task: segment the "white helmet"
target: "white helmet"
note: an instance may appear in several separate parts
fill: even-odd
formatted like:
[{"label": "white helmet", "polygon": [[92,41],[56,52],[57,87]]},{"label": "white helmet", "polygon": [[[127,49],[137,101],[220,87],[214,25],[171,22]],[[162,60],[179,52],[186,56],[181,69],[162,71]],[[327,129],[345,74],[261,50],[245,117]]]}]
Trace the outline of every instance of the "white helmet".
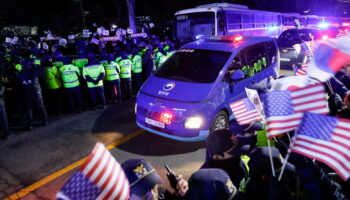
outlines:
[{"label": "white helmet", "polygon": [[64,46],[68,45],[67,44],[67,40],[65,38],[61,38],[59,41],[59,45]]}]

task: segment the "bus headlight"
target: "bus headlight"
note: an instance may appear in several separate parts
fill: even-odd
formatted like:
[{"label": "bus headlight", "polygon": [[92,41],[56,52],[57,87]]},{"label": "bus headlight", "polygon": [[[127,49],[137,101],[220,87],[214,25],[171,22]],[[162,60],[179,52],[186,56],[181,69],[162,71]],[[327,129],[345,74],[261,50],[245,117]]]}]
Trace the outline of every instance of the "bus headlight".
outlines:
[{"label": "bus headlight", "polygon": [[192,129],[196,129],[200,128],[203,122],[203,119],[200,117],[191,117],[187,119],[185,123],[185,128]]}]

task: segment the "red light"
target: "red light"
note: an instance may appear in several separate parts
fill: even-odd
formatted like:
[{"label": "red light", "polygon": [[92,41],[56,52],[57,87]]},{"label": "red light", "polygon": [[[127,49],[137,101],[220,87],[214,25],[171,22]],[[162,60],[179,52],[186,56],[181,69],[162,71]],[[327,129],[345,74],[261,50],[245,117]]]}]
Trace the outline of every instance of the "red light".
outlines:
[{"label": "red light", "polygon": [[171,124],[172,118],[173,120],[173,115],[169,113],[161,113],[160,120],[162,122],[166,124]]},{"label": "red light", "polygon": [[239,41],[243,39],[243,37],[241,36],[236,36],[234,39],[234,41]]}]

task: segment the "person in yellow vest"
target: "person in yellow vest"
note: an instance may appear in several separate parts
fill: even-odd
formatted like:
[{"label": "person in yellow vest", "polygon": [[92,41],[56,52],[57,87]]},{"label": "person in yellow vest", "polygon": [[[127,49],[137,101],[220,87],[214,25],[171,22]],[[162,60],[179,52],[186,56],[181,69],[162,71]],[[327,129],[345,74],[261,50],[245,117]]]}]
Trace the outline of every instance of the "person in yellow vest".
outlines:
[{"label": "person in yellow vest", "polygon": [[47,102],[48,111],[52,113],[57,115],[61,114],[63,109],[62,95],[62,84],[61,79],[58,68],[57,67],[52,65],[52,57],[48,55],[45,55],[41,60],[41,65],[46,68],[43,69],[45,69],[44,74],[44,80],[46,88],[47,96],[48,101]]},{"label": "person in yellow vest", "polygon": [[131,60],[132,60],[133,63],[132,68],[132,73],[133,89],[134,93],[136,94],[139,90],[143,82],[142,65],[142,58],[139,54],[139,50],[136,48],[135,47],[132,51],[133,55]]},{"label": "person in yellow vest", "polygon": [[156,53],[155,59],[156,69],[159,69],[160,67],[166,60],[168,58],[166,52],[164,50],[164,46],[163,44],[159,44],[158,47],[158,49]]},{"label": "person in yellow vest", "polygon": [[132,90],[131,81],[131,77],[132,61],[128,59],[128,55],[125,51],[121,54],[122,58],[118,64],[120,68],[120,76],[121,80],[122,96],[123,100],[129,100],[131,96]]},{"label": "person in yellow vest", "polygon": [[88,57],[89,62],[83,69],[83,78],[86,80],[90,97],[93,109],[101,108],[105,108],[105,99],[103,85],[103,79],[105,75],[105,71],[103,66],[98,62],[94,54],[89,52]]},{"label": "person in yellow vest", "polygon": [[57,50],[58,51],[54,52],[53,57],[53,61],[52,63],[54,67],[55,65],[58,69],[64,65],[63,60],[64,58],[61,52]]},{"label": "person in yellow vest", "polygon": [[121,102],[121,98],[120,79],[120,68],[118,64],[114,60],[114,56],[111,52],[108,56],[108,57],[107,61],[104,66],[106,74],[105,78],[106,96],[108,102],[111,103],[119,103]]},{"label": "person in yellow vest", "polygon": [[69,107],[72,111],[74,110],[81,111],[83,103],[80,85],[79,78],[80,74],[80,70],[75,66],[71,64],[71,60],[67,57],[66,56],[63,60],[63,64],[65,64],[60,68],[59,69],[59,73],[62,80],[63,85],[66,91],[68,98]]}]

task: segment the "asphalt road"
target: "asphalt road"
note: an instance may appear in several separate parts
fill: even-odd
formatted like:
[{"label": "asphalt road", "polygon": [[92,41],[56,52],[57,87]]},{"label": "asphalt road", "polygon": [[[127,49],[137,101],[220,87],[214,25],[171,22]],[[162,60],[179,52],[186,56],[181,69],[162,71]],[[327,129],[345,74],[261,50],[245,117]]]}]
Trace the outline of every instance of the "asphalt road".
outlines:
[{"label": "asphalt road", "polygon": [[[54,199],[56,193],[75,171],[79,165],[77,162],[89,155],[96,142],[103,142],[106,146],[112,144],[117,147],[111,149],[110,151],[119,163],[131,158],[143,158],[149,160],[165,180],[164,184],[169,187],[165,174],[164,164],[168,164],[177,174],[183,174],[186,179],[200,167],[204,160],[205,156],[204,142],[189,143],[176,141],[167,139],[142,130],[135,124],[134,106],[134,102],[130,101],[117,105],[110,106],[103,110],[92,111],[92,110],[77,114],[66,115],[58,117],[51,117],[49,120],[49,125],[45,127],[37,127],[34,131],[28,132],[15,132],[15,136],[5,141],[0,141],[0,199],[6,198],[11,199]],[[74,166],[69,169],[66,166]]]}]

